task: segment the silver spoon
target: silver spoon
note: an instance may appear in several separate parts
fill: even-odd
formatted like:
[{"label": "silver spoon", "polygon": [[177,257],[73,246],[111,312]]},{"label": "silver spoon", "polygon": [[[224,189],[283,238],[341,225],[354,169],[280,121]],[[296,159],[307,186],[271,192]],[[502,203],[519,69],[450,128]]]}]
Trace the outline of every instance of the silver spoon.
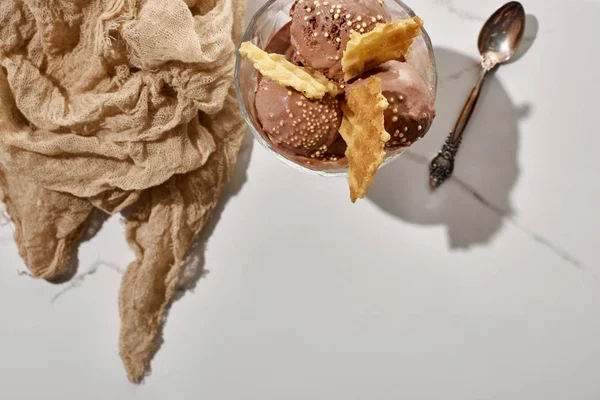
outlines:
[{"label": "silver spoon", "polygon": [[431,161],[429,182],[432,189],[439,187],[445,180],[451,176],[454,168],[455,157],[462,140],[463,133],[477,102],[485,79],[489,71],[498,65],[507,61],[514,55],[522,40],[525,28],[525,12],[523,6],[518,2],[514,1],[506,4],[496,11],[485,23],[479,35],[478,42],[482,68],[479,78],[472,90],[459,116],[453,129],[448,136],[439,154]]}]

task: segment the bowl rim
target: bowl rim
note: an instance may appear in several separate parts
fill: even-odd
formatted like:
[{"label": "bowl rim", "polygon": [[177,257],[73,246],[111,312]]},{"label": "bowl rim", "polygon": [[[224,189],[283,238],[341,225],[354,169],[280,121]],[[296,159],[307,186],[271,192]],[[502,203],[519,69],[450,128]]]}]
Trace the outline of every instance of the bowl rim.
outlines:
[{"label": "bowl rim", "polygon": [[[347,176],[347,167],[340,171],[328,171],[311,169],[292,160],[275,150],[272,146],[255,127],[243,100],[243,95],[241,90],[239,77],[241,65],[243,59],[239,51],[241,43],[248,41],[250,35],[251,29],[256,23],[259,17],[274,3],[282,0],[268,0],[256,11],[248,23],[241,41],[236,47],[236,57],[234,71],[234,83],[238,105],[243,119],[257,141],[281,162],[295,169],[311,175],[330,177],[334,177]],[[433,81],[431,82],[433,97],[437,97],[438,78],[437,73],[437,66],[433,46],[429,35],[424,27],[422,29],[422,36],[428,51],[428,55],[433,73]],[[413,9],[401,0],[388,0],[396,3],[406,11],[412,19],[416,14]],[[382,167],[390,163],[403,153],[406,149],[402,149],[391,156],[387,157],[381,166]],[[285,0],[292,2],[295,0]]]}]

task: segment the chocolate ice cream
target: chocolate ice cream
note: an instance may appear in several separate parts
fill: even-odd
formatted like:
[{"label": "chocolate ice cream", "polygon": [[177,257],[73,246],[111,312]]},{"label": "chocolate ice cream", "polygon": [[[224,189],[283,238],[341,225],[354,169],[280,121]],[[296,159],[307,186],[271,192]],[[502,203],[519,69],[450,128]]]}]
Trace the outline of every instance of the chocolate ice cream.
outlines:
[{"label": "chocolate ice cream", "polygon": [[[327,95],[320,100],[307,99],[302,93],[259,74],[255,102],[256,115],[265,139],[278,151],[288,158],[316,169],[332,169],[348,166],[345,153],[347,146],[338,131],[342,118],[340,106],[344,96],[334,97]],[[332,79],[344,84],[341,59],[352,32],[365,33],[372,30],[376,24],[390,21],[390,16],[381,0],[345,0],[331,1],[296,0],[290,12],[292,21],[286,24],[271,37],[265,47],[265,52],[285,55],[288,61],[319,71]],[[385,129],[391,136],[391,140],[385,144],[390,154],[402,147],[407,147],[427,132],[435,115],[433,96],[427,84],[416,69],[405,62],[390,61],[362,74],[359,78],[346,86],[360,85],[361,80],[369,76],[377,76],[381,81],[382,92],[390,104],[384,115]]]},{"label": "chocolate ice cream", "polygon": [[329,146],[333,144],[339,136],[338,131],[341,122],[342,116],[338,100],[328,95],[319,100],[309,100],[302,94],[290,88],[283,87],[271,79],[263,76],[259,83],[255,99],[257,116],[264,132],[275,147],[291,154],[317,159],[323,159],[328,152]]},{"label": "chocolate ice cream", "polygon": [[285,56],[287,60],[291,62],[295,62],[295,50],[290,41],[290,31],[291,21],[282,26],[276,33],[275,32],[267,43],[264,50],[269,53],[281,54]]},{"label": "chocolate ice cream", "polygon": [[374,28],[376,24],[390,21],[390,16],[381,0],[349,0],[321,1],[297,0],[292,7],[290,13],[292,20],[290,31],[290,41],[296,52],[295,59],[305,66],[321,72],[331,79],[341,81],[343,77],[341,61],[344,50],[352,32],[366,33]]},{"label": "chocolate ice cream", "polygon": [[[386,143],[387,148],[407,147],[425,135],[429,129],[436,114],[433,96],[427,84],[419,72],[408,63],[396,61],[389,61],[366,73],[361,77],[375,76],[381,80],[382,93],[388,101],[389,107],[384,111],[385,129],[391,135],[391,140]],[[360,85],[361,79],[348,86]]]}]

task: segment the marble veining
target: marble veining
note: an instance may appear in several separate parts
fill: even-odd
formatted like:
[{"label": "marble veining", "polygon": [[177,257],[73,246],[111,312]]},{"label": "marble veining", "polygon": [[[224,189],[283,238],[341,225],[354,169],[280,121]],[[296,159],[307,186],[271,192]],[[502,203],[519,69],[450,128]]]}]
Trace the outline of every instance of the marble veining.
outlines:
[{"label": "marble veining", "polygon": [[475,72],[473,71],[477,71],[481,68],[481,64],[475,63],[471,66],[469,66],[461,69],[456,72],[453,73],[440,78],[439,81],[439,86],[441,87],[443,86],[450,81],[455,81],[461,79],[465,74]]},{"label": "marble veining", "polygon": [[92,276],[100,270],[100,268],[105,268],[115,272],[122,276],[124,271],[120,266],[115,264],[100,260],[97,260],[84,272],[77,274],[64,288],[54,295],[50,301],[50,303],[54,303],[62,296],[66,293],[70,291],[78,288],[82,286],[88,277]]},{"label": "marble veining", "polygon": [[460,8],[455,5],[455,0],[436,0],[435,2],[436,4],[446,6],[447,12],[456,16],[460,19],[466,21],[476,21],[483,22],[486,18],[480,16],[472,13],[470,11]]},{"label": "marble veining", "polygon": [[[570,265],[577,268],[586,269],[585,265],[569,252],[543,235],[524,225],[513,215],[497,206],[483,196],[474,188],[462,180],[456,174],[448,179],[459,186],[465,193],[470,195],[490,211],[498,215],[500,218],[509,222],[516,228],[524,233],[533,240],[551,251],[557,256]],[[402,155],[423,166],[429,166],[429,157],[424,155],[418,154],[413,151],[407,151]]]}]

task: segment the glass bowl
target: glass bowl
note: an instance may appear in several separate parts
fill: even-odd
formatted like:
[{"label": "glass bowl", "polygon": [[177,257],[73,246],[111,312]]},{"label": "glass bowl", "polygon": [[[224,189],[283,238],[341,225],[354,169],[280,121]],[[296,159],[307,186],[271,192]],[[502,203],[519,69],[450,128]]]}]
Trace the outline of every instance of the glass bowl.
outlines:
[{"label": "glass bowl", "polygon": [[[283,154],[273,147],[269,139],[263,132],[257,118],[254,101],[258,80],[258,74],[252,63],[237,52],[235,71],[235,86],[239,105],[242,115],[257,141],[268,151],[284,163],[304,172],[324,176],[336,176],[347,175],[347,165],[346,161],[335,163],[321,163],[313,164],[310,159]],[[259,47],[264,49],[270,38],[282,27],[291,20],[289,12],[294,0],[269,0],[258,10],[251,20],[241,42],[249,41]],[[427,32],[423,28],[422,33],[413,43],[406,57],[406,61],[418,70],[428,84],[435,100],[437,85],[437,75],[433,48]],[[389,11],[393,21],[413,17],[417,14],[400,0],[386,0],[385,4]],[[398,157],[405,150],[401,148],[386,152],[386,158],[383,166]]]}]

